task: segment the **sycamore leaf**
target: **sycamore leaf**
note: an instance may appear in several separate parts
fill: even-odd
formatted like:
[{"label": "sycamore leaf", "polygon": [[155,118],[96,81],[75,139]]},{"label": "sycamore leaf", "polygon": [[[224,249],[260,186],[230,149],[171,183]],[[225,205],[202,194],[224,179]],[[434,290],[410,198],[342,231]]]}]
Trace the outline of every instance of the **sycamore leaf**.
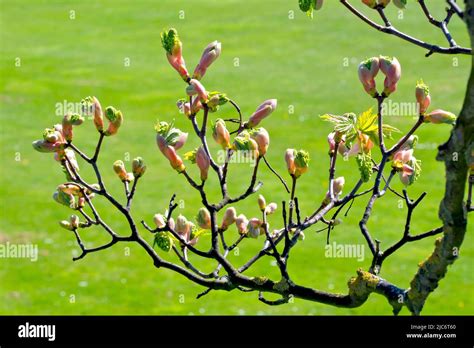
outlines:
[{"label": "sycamore leaf", "polygon": [[372,112],[372,108],[369,108],[369,109],[365,111],[358,116],[356,126],[358,130],[365,134],[368,134],[373,131],[378,129],[377,122],[377,114]]},{"label": "sycamore leaf", "polygon": [[326,114],[319,117],[323,120],[330,122],[334,124],[334,130],[342,133],[347,137],[351,136],[355,133],[355,129],[356,117],[354,114],[334,115],[330,114]]}]

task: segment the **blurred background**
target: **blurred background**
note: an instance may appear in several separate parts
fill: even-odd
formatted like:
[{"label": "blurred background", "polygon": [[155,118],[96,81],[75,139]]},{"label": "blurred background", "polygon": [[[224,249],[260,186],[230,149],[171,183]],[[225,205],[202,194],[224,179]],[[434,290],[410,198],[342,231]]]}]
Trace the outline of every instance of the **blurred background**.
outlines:
[{"label": "blurred background", "polygon": [[[66,179],[52,155],[35,152],[30,143],[42,137],[43,129],[61,121],[60,104],[77,103],[87,95],[97,95],[103,106],[112,105],[123,111],[125,121],[117,136],[106,138],[99,162],[108,189],[123,202],[122,185],[112,171],[112,163],[119,158],[130,168],[133,157],[143,156],[149,168],[141,180],[132,210],[134,218],[152,223],[153,214],[166,210],[170,196],[175,192],[180,205],[176,212],[192,219],[200,207],[200,198],[171,167],[156,147],[154,125],[157,119],[170,121],[191,134],[190,123],[176,110],[176,100],[184,96],[184,84],[168,63],[160,43],[160,31],[171,26],[179,31],[188,68],[192,71],[206,45],[213,40],[222,41],[222,54],[202,79],[207,89],[225,92],[239,104],[247,117],[265,99],[278,98],[278,110],[261,124],[270,132],[271,142],[267,157],[276,169],[286,177],[283,155],[287,147],[308,149],[312,158],[309,172],[299,180],[297,190],[303,216],[312,213],[326,193],[328,162],[326,137],[332,127],[318,118],[325,113],[363,112],[376,104],[363,90],[356,73],[359,61],[378,54],[397,56],[402,66],[402,77],[391,103],[413,103],[415,82],[422,77],[430,87],[433,107],[460,112],[470,66],[470,57],[434,55],[425,59],[425,51],[391,36],[378,33],[354,17],[336,1],[328,1],[312,20],[298,10],[297,0],[213,1],[209,0],[111,1],[0,1],[1,136],[0,141],[0,242],[37,244],[40,252],[37,263],[26,259],[0,259],[0,314],[98,314],[261,315],[265,314],[302,315],[392,314],[386,299],[374,294],[361,308],[341,309],[297,299],[284,306],[268,307],[257,300],[257,293],[213,292],[196,301],[196,295],[204,290],[181,276],[165,269],[157,270],[141,248],[123,243],[75,262],[71,258],[79,252],[73,234],[59,227],[58,222],[72,213],[51,199],[56,186]],[[295,282],[323,290],[346,293],[348,279],[371,265],[367,247],[365,259],[325,257],[326,233],[316,233],[318,225],[306,231],[306,239],[295,247],[288,266]],[[444,190],[444,164],[435,161],[436,146],[447,140],[450,126],[427,124],[417,132],[421,141],[414,155],[422,161],[422,176],[408,191],[412,198],[427,190],[428,195],[413,216],[412,233],[420,233],[439,226],[438,205]],[[468,232],[459,258],[427,302],[422,314],[474,314],[473,236]],[[381,275],[400,287],[408,287],[419,263],[432,252],[435,238],[430,238],[405,246],[385,262]],[[390,194],[377,202],[368,227],[385,249],[402,235],[406,210],[399,207],[399,198]],[[417,4],[411,2],[403,13],[390,6],[387,12],[395,26],[427,41],[444,44],[443,35],[428,24]],[[357,225],[368,197],[355,203],[347,218],[331,233],[331,242],[365,245]],[[263,166],[258,178],[265,183],[260,192],[270,201],[280,202],[288,197],[277,179]],[[75,130],[75,144],[90,155],[99,137],[90,119]],[[234,164],[230,171],[231,194],[236,195],[247,187],[252,170],[246,165]],[[105,221],[123,235],[129,233],[121,216],[101,199],[94,200]],[[240,266],[260,248],[263,239],[243,241],[237,255],[231,254],[230,261]],[[347,189],[359,179],[355,159],[338,164],[337,176],[345,176]],[[278,279],[278,270],[271,258],[264,258],[247,273]],[[108,241],[104,232],[95,227],[81,232],[88,247]],[[406,132],[415,121],[412,115],[393,114],[386,117],[390,124]],[[461,45],[469,45],[464,25],[455,17],[450,30]],[[238,211],[250,217],[259,214],[255,196],[236,206]],[[444,16],[444,1],[430,2],[434,17]],[[230,118],[236,114],[228,105],[212,117]],[[82,176],[93,183],[93,173],[80,161]],[[217,199],[219,191],[213,180],[207,186],[211,198]],[[212,270],[212,265],[192,257],[203,270]],[[281,216],[275,213],[269,224],[279,228]],[[199,143],[191,136],[184,150],[191,150]],[[233,228],[226,232],[229,242],[239,236]],[[201,238],[199,247],[205,249],[209,244],[209,238]],[[140,233],[151,242],[152,236],[141,228]],[[393,188],[403,189],[397,178]],[[198,177],[194,167],[189,172]],[[166,258],[177,261],[170,253]]]}]

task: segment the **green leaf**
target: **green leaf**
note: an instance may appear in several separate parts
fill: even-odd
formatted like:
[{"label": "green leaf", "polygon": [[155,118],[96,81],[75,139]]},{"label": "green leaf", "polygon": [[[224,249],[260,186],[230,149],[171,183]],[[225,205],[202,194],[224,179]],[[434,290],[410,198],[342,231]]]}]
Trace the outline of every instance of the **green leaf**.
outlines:
[{"label": "green leaf", "polygon": [[377,122],[377,114],[372,112],[372,108],[369,108],[369,109],[359,115],[357,118],[356,128],[363,133],[368,135],[369,133],[377,130],[378,129]]},{"label": "green leaf", "polygon": [[334,124],[334,130],[343,133],[347,138],[355,134],[355,126],[357,118],[355,114],[351,113],[348,113],[343,115],[338,115],[326,114],[319,117],[323,120],[330,122]]},{"label": "green leaf", "polygon": [[161,232],[156,232],[154,240],[153,247],[156,245],[163,250],[163,251],[168,252],[170,251],[173,245],[173,241],[172,236],[169,232],[165,231]]}]

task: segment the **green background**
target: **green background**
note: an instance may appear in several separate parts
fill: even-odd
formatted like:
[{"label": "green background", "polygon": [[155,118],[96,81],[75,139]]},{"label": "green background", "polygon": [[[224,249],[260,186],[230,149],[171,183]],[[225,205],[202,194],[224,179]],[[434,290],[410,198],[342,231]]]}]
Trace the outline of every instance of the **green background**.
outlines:
[{"label": "green background", "polygon": [[[132,159],[141,155],[148,163],[148,171],[140,183],[133,208],[134,219],[151,222],[153,214],[165,211],[171,194],[176,193],[181,204],[177,211],[192,219],[200,206],[198,195],[172,169],[156,147],[153,126],[157,119],[174,120],[181,129],[191,132],[190,123],[176,111],[175,101],[184,96],[184,84],[170,67],[160,46],[159,31],[171,26],[179,29],[188,68],[193,69],[206,45],[215,39],[222,42],[222,55],[209,70],[203,81],[207,89],[225,92],[238,103],[247,116],[265,99],[278,98],[278,110],[262,124],[272,134],[268,158],[277,170],[284,174],[283,152],[288,147],[305,148],[312,156],[310,171],[299,180],[297,191],[304,216],[311,213],[319,204],[326,191],[328,162],[326,136],[331,128],[317,116],[326,113],[362,112],[375,104],[364,92],[357,78],[357,64],[372,55],[395,55],[401,61],[403,73],[397,92],[389,99],[394,103],[414,101],[414,85],[420,77],[431,87],[432,108],[441,108],[459,113],[470,67],[470,57],[436,55],[425,59],[424,50],[375,31],[355,18],[335,1],[328,1],[312,21],[297,9],[297,0],[208,1],[94,1],[1,1],[1,72],[0,243],[37,243],[40,255],[37,262],[21,259],[0,259],[0,314],[227,314],[231,315],[280,314],[391,314],[391,308],[383,297],[374,294],[360,309],[340,309],[301,300],[283,306],[269,307],[259,302],[256,293],[212,292],[198,301],[194,298],[203,289],[169,270],[157,270],[142,249],[134,245],[120,244],[76,262],[71,261],[73,253],[78,251],[73,234],[59,227],[58,222],[72,213],[51,199],[54,188],[65,179],[52,155],[34,152],[30,142],[41,137],[44,128],[60,122],[61,116],[56,114],[56,103],[77,102],[87,95],[96,95],[104,107],[112,104],[124,112],[125,121],[117,136],[106,138],[99,164],[109,189],[123,202],[122,186],[112,171],[112,161]],[[347,280],[360,268],[368,269],[370,257],[361,262],[351,258],[324,258],[325,233],[316,234],[317,225],[306,231],[306,239],[295,247],[288,266],[295,282],[324,290],[347,293]],[[412,232],[420,233],[441,225],[436,213],[444,188],[444,166],[435,160],[436,146],[448,138],[449,126],[427,124],[419,129],[420,145],[415,154],[422,162],[423,173],[419,181],[408,190],[412,198],[427,190],[428,195],[414,215]],[[473,239],[468,232],[459,258],[426,303],[423,314],[474,314]],[[381,275],[401,287],[408,287],[419,263],[432,251],[434,241],[433,237],[404,247],[385,262]],[[398,197],[389,194],[377,202],[369,224],[370,232],[386,247],[401,237],[406,210],[398,208]],[[401,14],[391,6],[387,12],[397,27],[428,41],[444,44],[442,34],[427,23],[416,3],[410,2],[407,10]],[[365,202],[366,197],[354,205],[348,217],[332,232],[332,241],[339,243],[365,244],[357,225]],[[280,202],[287,197],[278,180],[264,167],[258,178],[265,183],[261,191],[269,201]],[[90,155],[98,139],[94,126],[89,121],[75,130],[75,143]],[[247,165],[237,164],[230,169],[231,193],[235,195],[245,188],[251,173]],[[102,200],[94,199],[105,221],[122,234],[128,234],[124,220]],[[238,266],[243,263],[262,245],[260,240],[244,240],[238,254],[229,259]],[[279,273],[269,257],[254,266],[249,274],[270,276],[277,281]],[[359,178],[355,160],[338,164],[338,174],[346,176],[346,189]],[[88,246],[97,245],[107,240],[104,232],[97,228],[82,231]],[[412,115],[386,117],[388,122],[405,132],[414,121]],[[454,18],[451,30],[461,45],[468,45],[464,24]],[[259,213],[253,197],[236,208],[250,217]],[[435,17],[443,16],[444,2],[432,4]],[[219,198],[215,180],[209,180],[210,198]],[[93,173],[82,162],[81,174],[92,182]],[[231,107],[223,107],[219,117],[227,118],[234,115]],[[270,219],[271,226],[280,227],[281,217],[277,214]],[[185,150],[193,149],[198,142],[191,136]],[[196,264],[210,271],[212,266],[196,259]],[[210,243],[204,237],[197,246],[205,249]],[[230,241],[238,236],[232,228],[227,234]],[[152,236],[141,228],[140,233],[150,241]],[[394,188],[401,190],[401,183],[396,178]]]}]

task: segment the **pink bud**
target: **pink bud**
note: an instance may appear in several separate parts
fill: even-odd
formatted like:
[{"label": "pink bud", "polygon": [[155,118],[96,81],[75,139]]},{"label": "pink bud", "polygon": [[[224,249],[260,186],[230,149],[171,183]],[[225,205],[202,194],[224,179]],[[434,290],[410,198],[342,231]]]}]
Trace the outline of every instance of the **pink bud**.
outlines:
[{"label": "pink bud", "polygon": [[193,92],[195,92],[198,96],[201,101],[207,102],[208,98],[208,95],[206,90],[203,85],[199,81],[195,79],[191,79],[189,82],[190,86],[192,86]]},{"label": "pink bud", "polygon": [[199,98],[194,98],[194,99],[191,106],[191,114],[195,115],[196,114],[202,109],[202,104]]},{"label": "pink bud", "polygon": [[419,114],[424,114],[430,105],[431,99],[428,86],[427,86],[422,80],[417,83],[415,91],[415,94],[419,109]]},{"label": "pink bud", "polygon": [[401,66],[396,57],[391,57],[379,56],[379,63],[380,69],[386,76],[384,83],[384,95],[388,96],[395,91],[398,82],[401,76]]},{"label": "pink bud", "polygon": [[241,234],[246,234],[249,221],[248,220],[245,215],[241,214],[236,218],[235,222],[237,227],[238,232]]},{"label": "pink bud", "polygon": [[172,167],[180,173],[184,171],[185,167],[181,158],[177,154],[175,149],[173,146],[167,145],[166,140],[164,137],[159,134],[157,134],[157,143],[160,150],[163,154],[169,161]]},{"label": "pink bud", "polygon": [[276,109],[277,105],[277,100],[275,99],[269,99],[262,103],[250,117],[248,123],[247,122],[248,127],[252,128],[258,125],[262,120],[268,116]]},{"label": "pink bud", "polygon": [[188,137],[188,133],[185,133],[180,131],[178,136],[173,145],[170,146],[172,146],[176,149],[174,150],[178,150],[183,147],[186,142]]},{"label": "pink bud", "polygon": [[236,220],[237,215],[236,210],[234,207],[230,207],[225,211],[221,227],[222,230],[226,230],[228,227],[229,226],[235,222]]},{"label": "pink bud", "polygon": [[164,228],[166,225],[165,219],[163,215],[161,214],[155,214],[153,219],[155,224],[157,228]]},{"label": "pink bud", "polygon": [[294,149],[287,149],[285,153],[285,159],[287,166],[288,172],[290,175],[294,175],[295,173],[296,168],[295,163],[296,150]]},{"label": "pink bud", "polygon": [[213,126],[213,137],[216,142],[217,143],[222,146],[223,149],[226,149],[230,147],[230,134],[226,127],[225,123],[226,122],[221,119],[217,119]]},{"label": "pink bud", "polygon": [[167,58],[170,64],[180,75],[186,81],[189,77],[189,73],[188,73],[184,59],[182,55],[182,46],[181,41],[174,46],[172,53],[173,54],[167,53]]},{"label": "pink bud", "polygon": [[377,74],[379,70],[379,59],[376,57],[372,57],[360,63],[358,70],[359,79],[363,85],[364,89],[369,95],[374,96],[377,94],[375,81],[374,79]]},{"label": "pink bud", "polygon": [[186,240],[188,240],[191,228],[191,227],[188,222],[188,221],[183,215],[179,215],[176,222],[176,233],[177,233],[183,238]]},{"label": "pink bud", "polygon": [[221,52],[221,43],[217,41],[213,41],[206,47],[203,53],[199,63],[196,67],[194,71],[193,78],[200,80],[205,74],[208,68],[219,56]]},{"label": "pink bud", "polygon": [[200,171],[201,180],[204,181],[206,180],[208,176],[208,172],[210,165],[210,160],[204,148],[202,146],[197,150],[196,155],[196,163]]},{"label": "pink bud", "polygon": [[173,218],[171,217],[168,221],[169,228],[172,230],[174,230],[175,226],[175,222]]},{"label": "pink bud", "polygon": [[[342,135],[341,140],[339,143],[338,148],[338,153],[342,156],[346,156],[349,152],[350,151],[345,144],[345,135]],[[333,152],[335,148],[335,132],[332,132],[328,134],[327,140],[329,145],[330,151],[331,152]]]},{"label": "pink bud", "polygon": [[265,213],[268,215],[273,214],[277,209],[277,203],[271,202],[273,203],[268,204],[265,209]]},{"label": "pink bud", "polygon": [[264,128],[260,127],[260,128],[255,129],[251,132],[250,133],[250,137],[257,143],[258,147],[258,151],[260,156],[264,156],[266,154],[269,144],[270,141],[268,132]]},{"label": "pink bud", "polygon": [[426,122],[430,122],[434,124],[454,124],[456,120],[456,116],[452,113],[441,109],[437,109],[424,116],[424,121]]},{"label": "pink bud", "polygon": [[94,119],[93,121],[96,128],[99,132],[103,131],[104,124],[102,108],[100,103],[98,99],[94,96],[95,97],[92,97],[93,102],[94,114]]}]

